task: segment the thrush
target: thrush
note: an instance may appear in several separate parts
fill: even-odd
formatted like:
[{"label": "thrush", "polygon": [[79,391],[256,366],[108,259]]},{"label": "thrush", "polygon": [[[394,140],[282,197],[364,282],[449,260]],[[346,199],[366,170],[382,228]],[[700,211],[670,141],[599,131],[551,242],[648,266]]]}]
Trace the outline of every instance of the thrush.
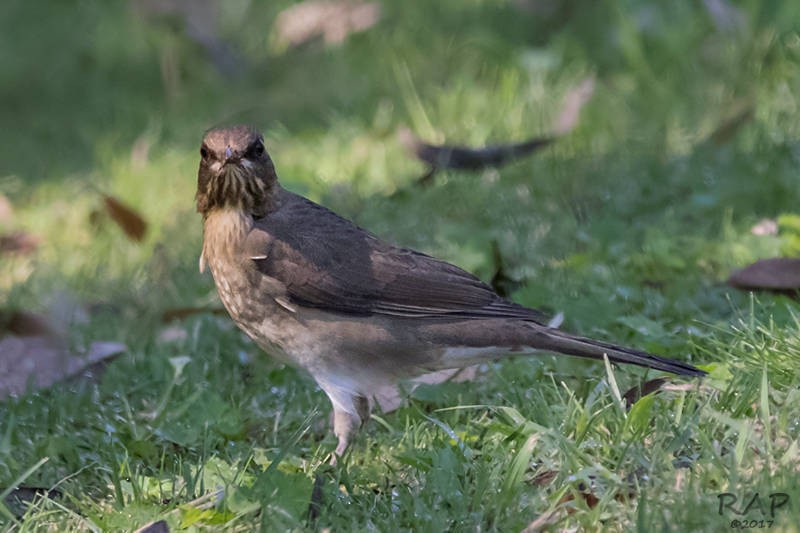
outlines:
[{"label": "thrush", "polygon": [[389,244],[337,214],[281,187],[260,133],[249,125],[208,130],[201,145],[196,202],[205,226],[200,268],[210,267],[220,298],[235,323],[272,357],[308,371],[332,402],[334,432],[338,440],[335,455],[343,454],[353,433],[369,418],[370,400],[379,389],[431,371],[458,368],[515,355],[531,355],[548,352],[636,365],[681,375],[701,376],[706,373],[690,364],[575,335],[548,326],[546,315],[498,296],[492,288],[461,268],[416,251]]}]

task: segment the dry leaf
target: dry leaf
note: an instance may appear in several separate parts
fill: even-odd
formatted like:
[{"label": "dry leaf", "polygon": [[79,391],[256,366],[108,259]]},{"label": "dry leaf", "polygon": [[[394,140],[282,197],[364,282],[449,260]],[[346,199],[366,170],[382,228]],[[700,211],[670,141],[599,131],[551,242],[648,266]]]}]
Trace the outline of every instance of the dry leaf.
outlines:
[{"label": "dry leaf", "polygon": [[156,339],[158,343],[170,343],[182,341],[188,338],[188,333],[184,329],[177,326],[170,326],[163,329],[159,334]]},{"label": "dry leaf", "polygon": [[0,224],[5,224],[10,222],[13,218],[13,208],[11,203],[5,195],[0,194]]},{"label": "dry leaf", "polygon": [[754,110],[753,106],[748,104],[744,107],[725,120],[713,131],[709,137],[710,141],[717,145],[722,145],[727,143],[734,138],[734,137],[742,127],[753,119],[754,115]]},{"label": "dry leaf", "polygon": [[343,42],[350,34],[364,31],[375,25],[380,18],[380,4],[376,2],[365,3],[348,1],[306,1],[294,5],[282,11],[276,19],[274,27],[275,38],[279,46],[297,46],[317,38],[321,37],[326,44],[337,44]]},{"label": "dry leaf", "polygon": [[124,344],[116,342],[95,342],[91,344],[87,353],[83,355],[72,354],[49,338],[40,336],[32,337],[24,337],[8,336],[0,340],[0,399],[13,395],[25,394],[29,384],[35,388],[43,388],[77,375],[98,363],[128,350]]},{"label": "dry leaf", "polygon": [[585,79],[578,85],[567,92],[564,99],[564,103],[561,111],[554,124],[553,133],[560,136],[568,133],[574,129],[577,125],[581,110],[585,104],[589,101],[594,93],[595,87],[595,79],[593,76]]},{"label": "dry leaf", "polygon": [[779,227],[777,221],[772,219],[765,219],[767,218],[761,220],[751,228],[751,234],[759,236],[763,236],[778,235]]},{"label": "dry leaf", "polygon": [[552,470],[546,470],[539,473],[534,477],[533,481],[533,485],[541,487],[549,485],[555,479],[558,474],[558,471]]},{"label": "dry leaf", "polygon": [[548,530],[551,525],[556,523],[560,518],[562,513],[560,509],[553,509],[555,510],[548,511],[542,514],[525,527],[522,531],[522,533],[538,533],[542,531]]},{"label": "dry leaf", "polygon": [[169,528],[167,522],[164,520],[159,520],[157,521],[151,522],[140,528],[133,533],[169,533]]},{"label": "dry leaf", "polygon": [[150,137],[147,135],[141,135],[134,143],[131,148],[130,158],[133,168],[140,170],[144,168],[148,162],[150,153],[151,143]]},{"label": "dry leaf", "polygon": [[668,378],[659,378],[650,380],[631,388],[622,395],[624,405],[629,409],[642,397],[655,392],[662,390],[664,385],[669,381]]},{"label": "dry leaf", "polygon": [[[579,483],[578,490],[578,494],[585,502],[588,508],[593,509],[600,500],[591,490],[587,490],[584,483]],[[559,504],[563,504],[576,500],[574,492],[568,492],[559,500]],[[576,511],[573,509],[568,509],[568,513],[572,514]]]},{"label": "dry leaf", "polygon": [[0,252],[12,254],[29,254],[36,250],[40,242],[40,237],[19,231],[0,236]]},{"label": "dry leaf", "polygon": [[103,195],[104,206],[106,210],[111,217],[125,233],[131,239],[138,242],[142,241],[146,233],[147,228],[147,224],[141,215],[131,208],[115,198],[109,195]]},{"label": "dry leaf", "polygon": [[55,335],[55,331],[50,325],[47,319],[40,315],[25,311],[11,310],[4,311],[0,310],[0,338],[6,333],[22,337],[45,336],[51,337]]},{"label": "dry leaf", "polygon": [[[12,513],[18,518],[23,517],[29,506],[44,498],[53,499],[61,497],[62,493],[58,489],[54,489],[43,487],[19,485],[7,495],[4,502]],[[0,492],[3,492],[4,488],[0,486]]]},{"label": "dry leaf", "polygon": [[748,290],[795,291],[800,290],[800,258],[771,258],[758,261],[733,273],[726,282],[733,287]]},{"label": "dry leaf", "polygon": [[401,143],[417,158],[431,166],[431,171],[418,181],[423,182],[428,182],[437,169],[479,170],[489,167],[500,167],[518,158],[526,156],[551,143],[555,139],[547,138],[535,138],[519,143],[490,145],[480,148],[471,148],[463,146],[439,145],[428,144],[416,139],[408,129],[404,128],[398,131],[398,137]]}]

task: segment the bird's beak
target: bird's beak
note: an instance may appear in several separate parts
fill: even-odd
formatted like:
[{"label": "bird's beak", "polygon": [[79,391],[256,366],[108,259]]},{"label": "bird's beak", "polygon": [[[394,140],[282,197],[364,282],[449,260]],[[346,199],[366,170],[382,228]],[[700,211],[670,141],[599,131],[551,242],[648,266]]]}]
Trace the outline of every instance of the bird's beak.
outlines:
[{"label": "bird's beak", "polygon": [[231,157],[233,153],[233,152],[230,146],[227,146],[225,150],[225,161],[227,162]]}]

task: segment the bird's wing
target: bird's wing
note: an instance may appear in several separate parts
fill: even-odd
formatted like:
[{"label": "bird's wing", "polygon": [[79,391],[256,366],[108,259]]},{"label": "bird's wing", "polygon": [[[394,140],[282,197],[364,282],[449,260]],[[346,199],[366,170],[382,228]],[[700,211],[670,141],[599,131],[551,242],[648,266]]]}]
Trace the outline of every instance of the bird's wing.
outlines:
[{"label": "bird's wing", "polygon": [[539,321],[548,320],[543,314],[505,300],[475,276],[453,265],[414,251],[388,245],[369,233],[323,207],[287,192],[280,208],[256,222],[246,241],[244,252],[254,264],[257,272],[275,279],[286,287],[286,295],[293,304],[323,309],[333,312],[359,315],[380,314],[413,317],[473,318],[516,318]]}]

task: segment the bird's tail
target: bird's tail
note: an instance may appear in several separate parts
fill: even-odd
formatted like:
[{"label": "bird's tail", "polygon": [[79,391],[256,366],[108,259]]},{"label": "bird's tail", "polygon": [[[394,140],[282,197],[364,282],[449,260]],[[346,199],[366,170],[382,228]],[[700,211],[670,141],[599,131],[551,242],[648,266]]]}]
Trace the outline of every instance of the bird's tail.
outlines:
[{"label": "bird's tail", "polygon": [[611,362],[631,364],[686,376],[703,376],[708,373],[690,364],[654,355],[641,351],[574,335],[552,328],[537,333],[537,348],[543,349],[586,358],[603,360],[605,354]]}]

